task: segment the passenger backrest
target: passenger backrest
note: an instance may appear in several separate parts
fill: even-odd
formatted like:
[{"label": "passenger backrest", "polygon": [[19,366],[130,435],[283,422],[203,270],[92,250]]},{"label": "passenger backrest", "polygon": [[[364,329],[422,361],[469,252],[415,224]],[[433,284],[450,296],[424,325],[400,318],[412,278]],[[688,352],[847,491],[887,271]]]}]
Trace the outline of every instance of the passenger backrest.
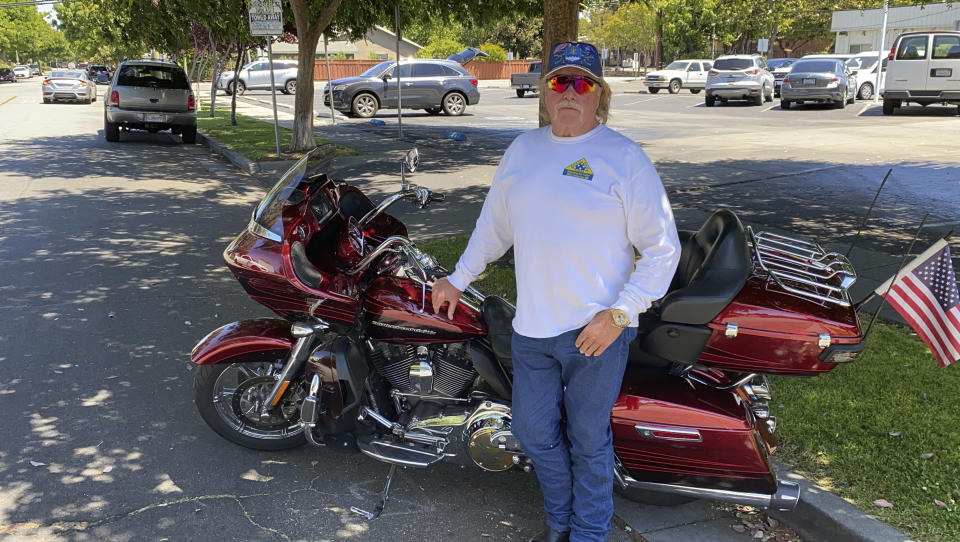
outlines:
[{"label": "passenger backrest", "polygon": [[706,324],[715,316],[734,298],[744,285],[751,269],[751,261],[744,229],[736,215],[728,210],[721,210],[714,213],[695,234],[688,237],[682,244],[681,259],[669,293],[660,302],[660,319],[665,322],[696,324]]}]

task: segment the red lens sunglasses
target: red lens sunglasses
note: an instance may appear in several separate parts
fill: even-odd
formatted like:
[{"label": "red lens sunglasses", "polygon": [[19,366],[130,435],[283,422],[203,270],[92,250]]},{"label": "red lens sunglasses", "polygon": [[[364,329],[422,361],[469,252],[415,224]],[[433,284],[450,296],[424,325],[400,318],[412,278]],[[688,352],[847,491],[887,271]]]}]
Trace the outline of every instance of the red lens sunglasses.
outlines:
[{"label": "red lens sunglasses", "polygon": [[552,77],[548,81],[548,87],[552,90],[558,93],[563,93],[572,84],[576,93],[580,95],[586,94],[594,91],[600,83],[588,77],[579,75],[557,75]]}]

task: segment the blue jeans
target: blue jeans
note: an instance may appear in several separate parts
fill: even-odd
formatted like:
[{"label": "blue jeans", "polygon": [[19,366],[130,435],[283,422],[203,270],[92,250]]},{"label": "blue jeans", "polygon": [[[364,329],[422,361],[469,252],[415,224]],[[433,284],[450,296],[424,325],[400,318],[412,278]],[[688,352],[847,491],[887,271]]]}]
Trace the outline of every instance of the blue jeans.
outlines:
[{"label": "blue jeans", "polygon": [[[628,328],[599,356],[586,357],[573,345],[582,328],[549,338],[531,338],[514,333],[512,340],[513,373],[512,414],[512,431],[533,463],[543,495],[548,526],[559,531],[571,531],[571,542],[603,542],[609,533],[613,511],[614,456],[610,414],[620,389],[630,343],[637,334],[636,328]],[[566,438],[561,424],[562,408],[566,413]]]}]

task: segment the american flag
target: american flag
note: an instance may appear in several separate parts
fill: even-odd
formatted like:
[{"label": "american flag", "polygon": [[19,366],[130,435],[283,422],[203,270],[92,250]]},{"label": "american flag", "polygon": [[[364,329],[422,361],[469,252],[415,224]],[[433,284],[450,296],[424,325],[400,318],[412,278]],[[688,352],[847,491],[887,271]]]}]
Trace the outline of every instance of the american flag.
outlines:
[{"label": "american flag", "polygon": [[921,337],[943,368],[960,359],[960,296],[952,263],[949,246],[945,240],[940,240],[918,257],[894,277],[879,286],[874,292],[884,297],[895,308]]}]

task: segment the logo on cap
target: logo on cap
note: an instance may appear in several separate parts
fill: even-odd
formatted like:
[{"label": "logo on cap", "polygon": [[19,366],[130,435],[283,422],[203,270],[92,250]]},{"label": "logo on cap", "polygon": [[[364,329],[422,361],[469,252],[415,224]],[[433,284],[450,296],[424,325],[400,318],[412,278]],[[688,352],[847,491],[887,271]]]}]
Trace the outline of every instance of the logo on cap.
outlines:
[{"label": "logo on cap", "polygon": [[581,48],[577,45],[571,45],[566,49],[565,56],[565,60],[575,62],[579,62],[582,58]]}]

